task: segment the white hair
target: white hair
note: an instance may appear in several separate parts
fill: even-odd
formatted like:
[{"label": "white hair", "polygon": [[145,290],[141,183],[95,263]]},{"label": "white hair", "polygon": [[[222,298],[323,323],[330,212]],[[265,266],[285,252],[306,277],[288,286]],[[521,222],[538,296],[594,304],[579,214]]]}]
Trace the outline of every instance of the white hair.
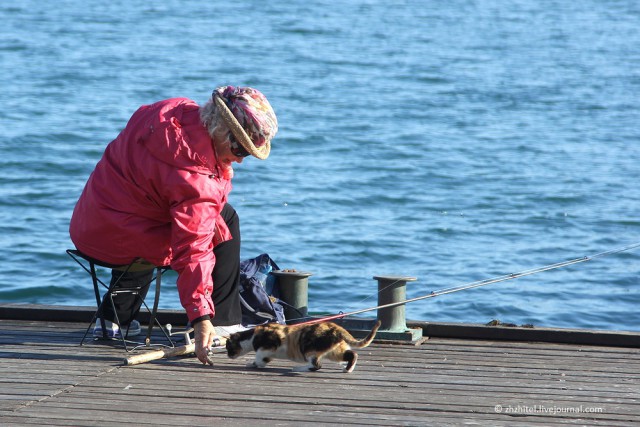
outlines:
[{"label": "white hair", "polygon": [[200,117],[201,121],[206,128],[211,138],[215,140],[215,137],[224,138],[228,134],[229,130],[222,117],[219,113],[212,96],[200,109]]}]

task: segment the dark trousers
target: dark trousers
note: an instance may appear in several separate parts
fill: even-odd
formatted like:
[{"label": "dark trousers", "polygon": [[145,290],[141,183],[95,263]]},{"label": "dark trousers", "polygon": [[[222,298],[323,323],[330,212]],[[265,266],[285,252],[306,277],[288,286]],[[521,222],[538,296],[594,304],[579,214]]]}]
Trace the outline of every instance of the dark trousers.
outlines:
[{"label": "dark trousers", "polygon": [[[213,285],[212,299],[215,310],[215,316],[211,323],[217,326],[227,326],[241,323],[242,315],[239,294],[240,258],[240,247],[241,243],[239,218],[235,210],[230,204],[226,204],[222,210],[221,215],[228,227],[233,238],[214,247],[216,262],[212,273]],[[114,297],[114,303],[121,325],[128,325],[136,316],[148,291],[153,280],[155,270],[126,273],[119,281],[116,289],[134,289],[139,288],[138,295],[127,293],[117,293]],[[103,315],[105,319],[113,321],[115,317],[110,303],[106,302],[103,306]],[[112,285],[123,272],[112,269],[112,277]]]}]

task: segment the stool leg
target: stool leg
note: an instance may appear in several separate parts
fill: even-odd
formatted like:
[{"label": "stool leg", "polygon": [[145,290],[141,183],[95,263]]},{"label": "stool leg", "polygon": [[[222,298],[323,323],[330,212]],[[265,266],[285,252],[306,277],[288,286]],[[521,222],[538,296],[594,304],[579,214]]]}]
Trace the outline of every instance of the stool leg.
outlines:
[{"label": "stool leg", "polygon": [[[104,303],[110,302],[114,315],[113,323],[114,323],[118,326],[120,333],[120,338],[126,351],[129,351],[126,343],[125,334],[118,316],[113,298],[113,296],[121,279],[129,270],[133,262],[118,276],[116,280],[112,281],[101,301],[100,298],[98,289],[96,284],[96,297],[99,302],[97,310],[94,319],[99,315],[103,331],[103,340],[108,338],[106,327],[106,324],[103,312]],[[97,275],[92,263],[91,268],[93,273],[94,285],[97,281]]]},{"label": "stool leg", "polygon": [[101,313],[102,302],[101,300],[98,283],[97,274],[94,263],[89,261],[90,268],[89,272],[91,276],[94,289],[95,296],[98,309],[94,314],[92,319],[81,341],[80,346],[82,346],[90,330],[92,325],[100,314],[100,318],[103,334],[103,338],[107,339],[106,338],[106,328],[105,321]]},{"label": "stool leg", "polygon": [[150,317],[145,344],[146,346],[150,346],[152,330],[155,324],[157,324],[169,342],[172,347],[176,347],[169,335],[164,328],[157,319],[157,314],[159,302],[161,287],[161,282],[162,274],[167,270],[160,267],[158,267],[156,277],[156,285],[153,309],[151,310]]},{"label": "stool leg", "polygon": [[155,292],[154,303],[153,308],[151,312],[145,343],[147,346],[150,345],[150,341],[151,337],[152,329],[156,321],[157,312],[159,301],[161,285],[162,270],[159,268],[157,269],[156,278]]},{"label": "stool leg", "polygon": [[101,309],[102,307],[99,290],[98,283],[97,274],[94,263],[90,261],[90,268],[93,285],[97,303],[98,310],[97,310],[91,323],[93,323],[99,315],[100,319],[103,333],[103,338],[106,338],[107,334],[104,316],[103,317]]}]

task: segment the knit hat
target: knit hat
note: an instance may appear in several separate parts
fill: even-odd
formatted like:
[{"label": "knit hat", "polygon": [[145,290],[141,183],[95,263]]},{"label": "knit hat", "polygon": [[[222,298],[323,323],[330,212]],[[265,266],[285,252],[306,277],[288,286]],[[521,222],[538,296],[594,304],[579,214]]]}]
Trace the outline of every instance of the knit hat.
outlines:
[{"label": "knit hat", "polygon": [[264,95],[256,89],[245,87],[224,86],[216,89],[212,95],[223,119],[237,141],[248,153],[259,159],[264,160],[270,155],[270,142],[277,132],[278,128],[277,119],[274,111]]}]

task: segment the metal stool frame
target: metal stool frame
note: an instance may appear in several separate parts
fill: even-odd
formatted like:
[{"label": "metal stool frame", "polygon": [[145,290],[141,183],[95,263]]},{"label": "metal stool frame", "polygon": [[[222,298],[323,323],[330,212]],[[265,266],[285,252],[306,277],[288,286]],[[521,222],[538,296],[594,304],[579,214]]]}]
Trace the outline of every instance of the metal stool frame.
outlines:
[{"label": "metal stool frame", "polygon": [[[130,352],[145,347],[175,347],[175,344],[166,330],[157,319],[157,313],[160,294],[162,274],[170,269],[168,266],[155,266],[141,259],[135,259],[127,265],[113,265],[90,257],[75,249],[67,249],[67,254],[75,261],[91,276],[96,299],[97,309],[81,341],[81,347],[84,343],[93,323],[99,317],[101,322],[103,334],[102,339],[108,339],[104,316],[102,314],[102,306],[108,299],[114,312],[115,317],[114,322],[118,325],[120,332],[120,338],[126,351]],[[128,271],[141,271],[155,269],[157,273],[148,285],[155,281],[155,293],[153,309],[151,310],[142,298],[141,303],[150,314],[146,337],[144,343],[127,340],[129,328],[124,332],[119,320],[113,299],[114,295],[125,293],[135,294],[138,299],[140,288],[126,289],[116,289],[120,280]],[[97,276],[96,265],[102,267],[122,272],[113,283],[108,286]],[[154,325],[158,325],[170,344],[151,344],[151,335]],[[101,297],[99,285],[106,289],[105,295]],[[129,349],[127,342],[137,345]],[[88,263],[88,267],[82,262],[80,258]]]}]

